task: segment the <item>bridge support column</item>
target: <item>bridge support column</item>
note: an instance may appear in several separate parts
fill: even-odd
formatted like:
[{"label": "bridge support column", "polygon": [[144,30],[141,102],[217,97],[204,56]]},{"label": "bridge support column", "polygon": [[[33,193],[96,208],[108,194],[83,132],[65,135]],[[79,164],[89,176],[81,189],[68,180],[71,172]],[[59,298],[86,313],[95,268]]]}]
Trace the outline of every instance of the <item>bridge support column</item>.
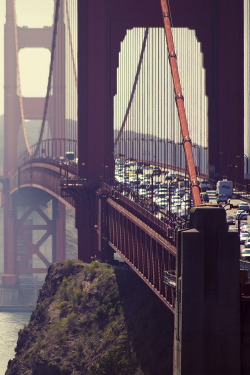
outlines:
[{"label": "bridge support column", "polygon": [[53,262],[60,262],[65,260],[66,258],[66,210],[65,205],[56,199],[53,199],[52,204],[52,221],[54,225],[54,228],[52,234],[52,252]]},{"label": "bridge support column", "polygon": [[97,206],[96,189],[88,187],[86,187],[75,197],[76,207],[76,227],[78,231],[78,256],[81,261],[89,263],[96,257],[97,253],[97,237],[96,228],[98,220],[97,215]]},{"label": "bridge support column", "polygon": [[191,212],[191,229],[179,232],[178,241],[177,284],[177,303],[175,315],[174,360],[174,375],[215,375],[240,375],[240,307],[239,254],[240,248],[238,234],[228,230],[225,218],[226,214],[224,209],[214,206],[195,207]]},{"label": "bridge support column", "polygon": [[17,285],[18,278],[16,274],[16,255],[14,250],[15,248],[14,244],[15,242],[15,233],[14,228],[15,216],[12,209],[12,198],[9,193],[9,181],[5,180],[3,184],[4,204],[4,233],[5,231],[4,240],[4,273],[2,277],[2,286],[5,288],[15,288]]},{"label": "bridge support column", "polygon": [[37,189],[21,189],[13,195],[9,195],[8,186],[6,186],[5,202],[4,207],[4,232],[5,230],[4,242],[5,246],[4,251],[5,262],[4,263],[4,274],[2,277],[2,286],[5,288],[21,288],[23,284],[32,283],[35,274],[38,282],[43,282],[43,278],[39,278],[39,274],[46,274],[48,268],[52,262],[65,261],[66,246],[65,223],[65,206],[53,197],[46,193]]},{"label": "bridge support column", "polygon": [[108,211],[107,203],[107,199],[110,195],[107,191],[100,189],[98,193],[98,225],[97,229],[98,235],[98,255],[102,261],[111,261],[111,263],[114,259],[114,250],[110,247],[108,243],[109,239],[109,222],[108,222],[110,217]]}]

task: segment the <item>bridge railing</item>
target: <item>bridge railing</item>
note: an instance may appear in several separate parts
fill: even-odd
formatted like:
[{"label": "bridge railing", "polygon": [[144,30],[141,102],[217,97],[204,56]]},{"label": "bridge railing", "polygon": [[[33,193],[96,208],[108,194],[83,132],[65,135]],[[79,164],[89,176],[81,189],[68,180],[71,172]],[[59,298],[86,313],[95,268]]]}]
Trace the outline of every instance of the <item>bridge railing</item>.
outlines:
[{"label": "bridge railing", "polygon": [[174,284],[167,284],[165,281],[165,273],[176,269],[176,248],[174,244],[176,236],[176,232],[173,228],[169,227],[159,219],[130,199],[107,184],[103,184],[98,193],[101,207],[101,241],[103,249],[105,243],[125,260],[130,266],[172,311],[174,311],[175,305],[176,292]]},{"label": "bridge railing", "polygon": [[[74,158],[77,159],[78,153],[77,140],[68,139],[60,138],[53,138],[47,139],[42,141],[38,151],[35,157],[37,159],[45,158],[49,159],[54,160],[58,163],[59,161],[63,161],[65,158],[65,153],[70,152],[74,153]],[[30,156],[27,150],[18,157],[18,165],[21,165],[33,159],[32,155]],[[31,146],[31,150],[32,154],[33,154],[36,149],[36,144]]]}]

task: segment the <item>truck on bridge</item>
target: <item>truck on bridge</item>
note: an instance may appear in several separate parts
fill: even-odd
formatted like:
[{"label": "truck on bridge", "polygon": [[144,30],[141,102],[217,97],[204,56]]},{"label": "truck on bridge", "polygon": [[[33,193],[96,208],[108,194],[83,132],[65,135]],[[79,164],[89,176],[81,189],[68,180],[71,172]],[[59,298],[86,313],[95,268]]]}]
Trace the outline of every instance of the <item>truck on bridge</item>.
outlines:
[{"label": "truck on bridge", "polygon": [[225,195],[229,198],[232,196],[233,192],[233,183],[232,181],[224,180],[220,180],[222,181],[218,181],[216,187],[216,195],[224,194]]},{"label": "truck on bridge", "polygon": [[233,183],[232,181],[224,180],[220,180],[222,181],[218,181],[216,187],[217,203],[228,203],[228,200],[232,197],[233,193]]}]

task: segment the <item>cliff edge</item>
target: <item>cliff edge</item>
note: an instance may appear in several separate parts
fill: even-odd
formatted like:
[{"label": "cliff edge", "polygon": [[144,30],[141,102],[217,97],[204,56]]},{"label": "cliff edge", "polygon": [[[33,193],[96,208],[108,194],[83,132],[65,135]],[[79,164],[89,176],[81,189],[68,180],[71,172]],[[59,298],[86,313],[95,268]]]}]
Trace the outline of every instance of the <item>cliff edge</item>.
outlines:
[{"label": "cliff edge", "polygon": [[108,375],[172,375],[173,315],[133,271],[124,267],[114,267],[96,262],[87,265],[75,259],[65,262],[53,264],[49,269],[45,282],[39,294],[36,308],[33,312],[29,324],[19,332],[15,358],[9,362],[6,375]]}]

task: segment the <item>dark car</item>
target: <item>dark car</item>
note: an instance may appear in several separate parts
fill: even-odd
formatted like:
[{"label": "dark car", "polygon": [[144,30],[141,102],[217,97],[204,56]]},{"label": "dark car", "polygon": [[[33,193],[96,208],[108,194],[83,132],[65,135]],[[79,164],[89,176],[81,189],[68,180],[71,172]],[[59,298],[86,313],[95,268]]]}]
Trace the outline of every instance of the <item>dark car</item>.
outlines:
[{"label": "dark car", "polygon": [[201,201],[207,203],[209,202],[209,197],[207,193],[202,193],[201,196]]},{"label": "dark car", "polygon": [[156,176],[160,176],[162,172],[160,168],[158,167],[154,167],[152,171],[152,175]]},{"label": "dark car", "polygon": [[206,180],[202,181],[201,180],[200,185],[201,191],[211,190],[212,189],[212,185],[210,181],[204,181]]},{"label": "dark car", "polygon": [[230,225],[234,225],[235,223],[235,218],[232,216],[227,216],[227,224]]}]

